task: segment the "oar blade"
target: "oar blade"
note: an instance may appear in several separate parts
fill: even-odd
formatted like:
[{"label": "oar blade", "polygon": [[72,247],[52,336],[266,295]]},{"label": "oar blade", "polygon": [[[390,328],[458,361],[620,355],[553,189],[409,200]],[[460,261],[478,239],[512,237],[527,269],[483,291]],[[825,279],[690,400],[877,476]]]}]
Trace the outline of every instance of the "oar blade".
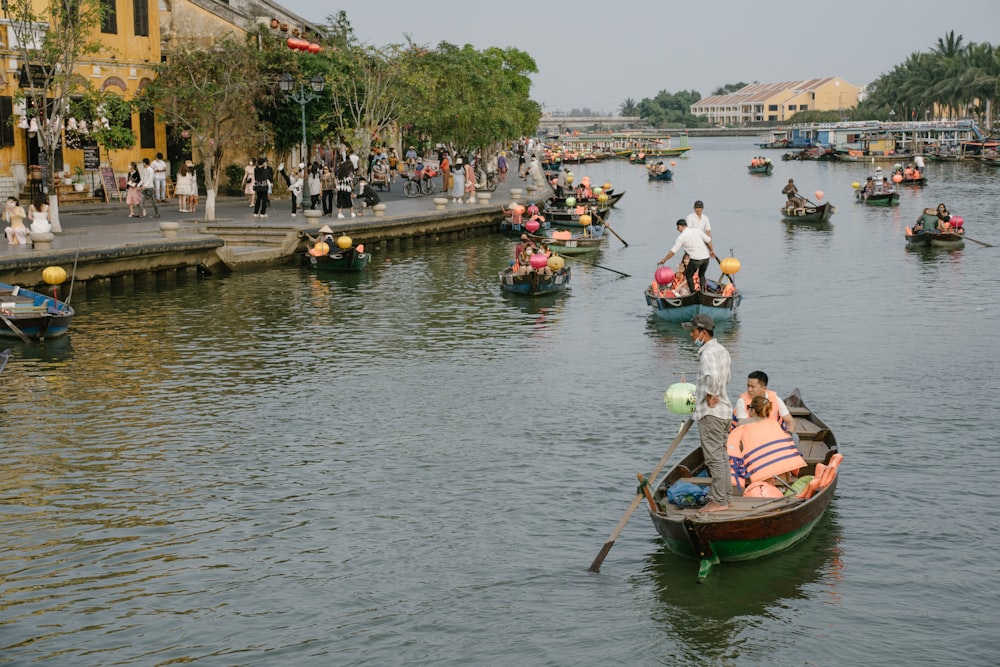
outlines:
[{"label": "oar blade", "polygon": [[589,572],[598,573],[603,562],[606,558],[614,544],[615,540],[613,539],[606,542],[588,569]]}]

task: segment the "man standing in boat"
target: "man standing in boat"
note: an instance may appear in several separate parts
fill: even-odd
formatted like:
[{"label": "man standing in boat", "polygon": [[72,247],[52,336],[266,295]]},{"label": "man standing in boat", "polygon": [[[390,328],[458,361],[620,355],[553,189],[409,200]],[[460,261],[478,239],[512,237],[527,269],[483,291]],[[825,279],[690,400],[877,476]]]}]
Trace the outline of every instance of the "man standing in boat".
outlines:
[{"label": "man standing in boat", "polygon": [[686,220],[688,227],[699,230],[705,233],[708,237],[712,238],[711,226],[708,216],[703,214],[704,206],[702,200],[696,200],[693,206],[693,212],[687,216]]},{"label": "man standing in boat", "polygon": [[793,179],[789,178],[786,186],[782,189],[781,193],[786,195],[787,199],[787,208],[791,211],[805,206],[805,200],[799,195]]},{"label": "man standing in boat", "polygon": [[691,332],[691,337],[698,349],[699,361],[699,375],[695,393],[696,403],[693,418],[698,424],[699,436],[705,462],[712,479],[708,496],[709,502],[700,510],[708,513],[729,508],[732,493],[728,455],[726,445],[732,408],[727,392],[731,371],[731,358],[729,353],[714,337],[714,320],[707,314],[699,314],[681,325]]},{"label": "man standing in boat", "polygon": [[706,286],[706,274],[709,260],[714,254],[710,236],[705,232],[689,227],[686,219],[677,219],[676,224],[679,234],[672,249],[657,265],[662,266],[682,248],[689,257],[688,263],[685,269],[685,276],[690,293],[694,294],[698,290],[693,277],[696,271],[699,278],[698,286]]}]

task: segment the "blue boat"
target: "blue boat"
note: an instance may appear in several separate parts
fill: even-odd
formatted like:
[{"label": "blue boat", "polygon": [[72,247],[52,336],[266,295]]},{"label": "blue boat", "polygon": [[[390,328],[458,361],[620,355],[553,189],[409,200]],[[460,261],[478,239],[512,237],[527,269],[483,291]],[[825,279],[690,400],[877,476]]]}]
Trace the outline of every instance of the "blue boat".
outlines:
[{"label": "blue boat", "polygon": [[722,286],[717,282],[705,279],[709,291],[701,291],[683,296],[667,296],[655,293],[652,284],[645,289],[646,304],[653,308],[654,315],[666,321],[677,323],[689,322],[696,314],[708,314],[715,322],[733,317],[742,297],[737,291],[728,295],[722,294]]},{"label": "blue boat", "polygon": [[50,338],[55,338],[66,335],[75,310],[67,303],[41,293],[5,283],[0,283],[0,338],[40,341]]},{"label": "blue boat", "polygon": [[661,173],[648,172],[648,181],[671,181],[673,173],[668,169]]},{"label": "blue boat", "polygon": [[513,267],[508,267],[499,273],[501,291],[508,293],[526,296],[536,296],[553,294],[564,291],[568,286],[571,272],[570,267],[565,266],[559,270],[546,275],[533,270],[521,275],[514,274]]},{"label": "blue boat", "polygon": [[537,233],[541,231],[551,229],[551,224],[546,220],[538,220],[539,226],[535,232],[529,232],[525,226],[530,220],[523,220],[515,224],[511,218],[506,218],[500,222],[500,229],[503,233],[516,236],[520,236],[521,233]]}]

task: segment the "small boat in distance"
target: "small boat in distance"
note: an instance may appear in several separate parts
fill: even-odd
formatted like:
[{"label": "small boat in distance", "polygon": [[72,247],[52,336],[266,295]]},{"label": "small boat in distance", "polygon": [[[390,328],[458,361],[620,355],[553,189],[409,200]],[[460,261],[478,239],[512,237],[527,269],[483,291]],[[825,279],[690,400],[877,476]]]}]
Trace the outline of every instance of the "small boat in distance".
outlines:
[{"label": "small boat in distance", "polygon": [[752,162],[747,167],[749,174],[759,174],[770,175],[773,171],[773,163],[769,160],[762,161],[756,161]]},{"label": "small boat in distance", "polygon": [[870,206],[882,206],[884,207],[895,206],[899,204],[900,196],[898,192],[894,190],[886,192],[880,192],[868,193],[862,188],[855,189],[855,198],[857,202]]},{"label": "small boat in distance", "polygon": [[319,232],[324,235],[313,244],[305,254],[312,266],[319,272],[355,272],[362,271],[370,261],[371,254],[364,252],[364,244],[354,245],[350,237],[343,235],[335,239],[327,230],[332,231],[328,226],[324,226]]},{"label": "small boat in distance", "polygon": [[824,202],[823,204],[817,205],[810,205],[799,207],[786,206],[780,209],[780,213],[785,220],[799,222],[827,222],[837,209],[831,202]]},{"label": "small boat in distance", "polygon": [[75,312],[69,304],[56,298],[18,286],[0,283],[0,338],[39,341],[62,336],[66,334]]},{"label": "small boat in distance", "polygon": [[956,249],[964,246],[965,238],[964,219],[959,216],[951,216],[951,220],[957,223],[948,225],[945,229],[939,228],[937,216],[933,209],[925,209],[916,222],[913,227],[906,227],[904,234],[907,247],[931,247],[945,249]]},{"label": "small boat in distance", "polygon": [[518,274],[513,267],[507,267],[499,273],[500,287],[502,292],[524,296],[538,296],[558,293],[565,291],[568,286],[571,273],[570,267],[564,266],[557,270],[547,274],[536,270],[531,270],[525,273]]},{"label": "small boat in distance", "polygon": [[713,566],[723,562],[752,560],[790,548],[805,538],[819,522],[830,503],[838,482],[840,462],[843,458],[830,428],[805,405],[797,388],[784,401],[795,422],[795,433],[799,439],[797,447],[807,466],[797,472],[800,489],[775,498],[734,495],[728,509],[714,512],[702,512],[695,508],[680,507],[668,502],[668,489],[678,481],[702,486],[710,483],[701,447],[697,448],[671,469],[652,493],[647,492],[651,520],[669,551],[700,562],[698,578],[706,578]]}]

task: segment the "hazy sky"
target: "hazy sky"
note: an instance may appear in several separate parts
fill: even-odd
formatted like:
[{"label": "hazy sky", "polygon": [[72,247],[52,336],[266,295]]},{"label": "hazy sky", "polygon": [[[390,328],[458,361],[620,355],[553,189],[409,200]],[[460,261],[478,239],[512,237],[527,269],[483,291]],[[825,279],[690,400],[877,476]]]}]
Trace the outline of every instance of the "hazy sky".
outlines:
[{"label": "hazy sky", "polygon": [[277,0],[301,17],[320,23],[343,8],[360,41],[377,46],[404,42],[406,34],[416,43],[435,47],[440,41],[477,47],[515,47],[529,53],[538,65],[530,95],[549,111],[568,111],[575,107],[615,113],[623,99],[653,97],[660,91],[698,90],[704,98],[717,86],[739,82],[770,82],[838,76],[853,84],[864,85],[903,62],[913,52],[929,50],[951,30],[965,41],[1000,45],[1000,2],[996,0],[871,0],[841,0],[831,3],[761,0],[757,2],[730,0],[625,0],[597,3],[527,0],[474,1],[394,0],[348,2],[339,6],[313,0]]}]

